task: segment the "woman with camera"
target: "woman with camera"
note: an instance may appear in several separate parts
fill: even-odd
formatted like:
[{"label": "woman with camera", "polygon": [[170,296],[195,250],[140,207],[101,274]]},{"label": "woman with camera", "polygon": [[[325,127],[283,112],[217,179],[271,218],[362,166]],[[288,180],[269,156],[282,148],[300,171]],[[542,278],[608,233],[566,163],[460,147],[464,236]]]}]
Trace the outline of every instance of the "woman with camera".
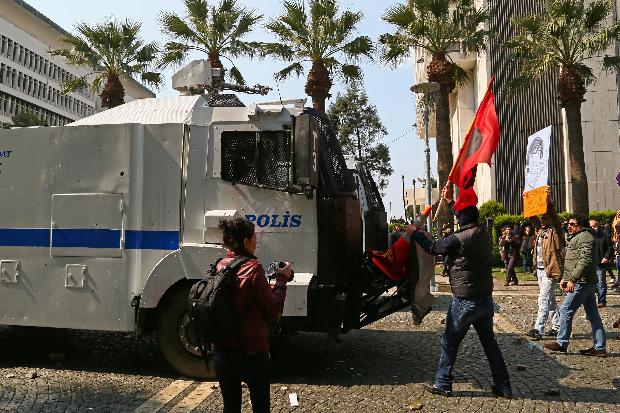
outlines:
[{"label": "woman with camera", "polygon": [[236,271],[239,283],[235,291],[237,310],[242,317],[242,325],[239,334],[215,346],[213,359],[216,373],[224,403],[224,413],[241,413],[242,392],[241,381],[245,382],[249,389],[253,413],[265,413],[270,411],[270,375],[271,371],[267,319],[281,315],[286,295],[286,284],[291,277],[292,271],[289,262],[282,268],[277,268],[275,286],[270,286],[263,267],[254,254],[257,248],[256,235],[254,224],[242,218],[220,221],[219,227],[223,232],[223,244],[229,251],[227,257],[218,262],[217,271],[221,270],[240,256],[248,258]]}]

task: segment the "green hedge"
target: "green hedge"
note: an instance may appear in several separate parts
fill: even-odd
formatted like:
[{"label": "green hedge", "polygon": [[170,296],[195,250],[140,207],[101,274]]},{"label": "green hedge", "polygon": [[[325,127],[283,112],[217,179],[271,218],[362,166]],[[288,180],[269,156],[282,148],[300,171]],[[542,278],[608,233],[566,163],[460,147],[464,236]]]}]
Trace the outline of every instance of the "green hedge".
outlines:
[{"label": "green hedge", "polygon": [[589,216],[591,220],[592,219],[596,220],[601,224],[611,224],[614,219],[617,212],[612,210],[604,210],[600,211],[594,211],[590,212]]},{"label": "green hedge", "polygon": [[494,200],[489,200],[481,205],[479,209],[480,221],[481,222],[485,223],[487,218],[494,218],[500,215],[506,215],[506,210],[502,203]]}]

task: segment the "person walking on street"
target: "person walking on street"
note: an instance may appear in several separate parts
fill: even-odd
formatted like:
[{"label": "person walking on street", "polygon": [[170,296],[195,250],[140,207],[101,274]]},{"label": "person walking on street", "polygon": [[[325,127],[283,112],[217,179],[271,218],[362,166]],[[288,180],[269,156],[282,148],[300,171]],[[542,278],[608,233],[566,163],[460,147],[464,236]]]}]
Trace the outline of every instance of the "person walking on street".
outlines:
[{"label": "person walking on street", "polygon": [[[441,353],[438,367],[436,372],[434,385],[426,387],[427,391],[448,397],[452,395],[452,390],[454,377],[452,372],[460,345],[472,324],[476,331],[490,366],[494,384],[491,390],[496,397],[512,398],[512,390],[505,362],[500,348],[493,331],[493,321],[494,305],[492,295],[493,288],[492,267],[492,249],[491,238],[484,225],[478,224],[479,212],[475,206],[469,206],[456,213],[459,229],[452,234],[438,241],[430,241],[425,234],[412,225],[408,227],[404,236],[406,240],[414,239],[425,251],[433,255],[442,255],[446,257],[449,270],[449,279],[453,294],[447,315],[445,331],[441,339]],[[447,186],[442,190],[442,196],[453,205],[452,197]]]},{"label": "person walking on street", "polygon": [[218,272],[241,256],[248,258],[237,270],[239,284],[235,291],[235,298],[237,309],[242,316],[242,325],[239,335],[215,346],[213,359],[216,374],[223,399],[223,413],[240,413],[242,401],[242,380],[246,383],[249,390],[253,413],[268,413],[270,409],[270,377],[271,373],[267,319],[281,315],[286,295],[286,285],[291,275],[291,265],[286,263],[285,267],[276,269],[276,282],[274,288],[270,287],[262,265],[254,255],[257,246],[254,224],[242,218],[236,218],[231,220],[221,220],[219,227],[223,232],[223,244],[229,251],[228,256],[218,262],[216,267]]},{"label": "person walking on street", "polygon": [[[534,242],[534,262],[536,266],[536,272],[539,289],[538,302],[538,312],[534,327],[525,334],[535,340],[541,340],[543,335],[550,336],[556,336],[560,326],[560,319],[555,296],[555,292],[558,281],[562,279],[565,241],[565,236],[560,219],[551,200],[548,200],[548,211],[540,217],[539,230]],[[552,328],[545,334],[545,325],[550,317]],[[550,194],[550,188],[547,188],[547,193]]]},{"label": "person walking on street", "polygon": [[587,320],[591,323],[593,338],[593,347],[580,351],[581,354],[602,357],[606,357],[606,335],[596,302],[597,279],[596,266],[599,260],[593,231],[588,226],[588,220],[583,216],[570,216],[568,223],[569,238],[566,251],[563,278],[560,286],[566,294],[560,309],[560,328],[556,340],[550,343],[545,344],[544,347],[552,351],[561,352],[567,351],[572,330],[572,324],[574,316],[579,307],[583,306]]},{"label": "person walking on street", "polygon": [[525,273],[533,273],[532,256],[532,245],[535,238],[531,227],[532,226],[528,225],[524,227],[522,238],[520,250],[522,259],[523,271]]},{"label": "person walking on street", "polygon": [[503,252],[506,273],[504,286],[509,286],[512,282],[512,285],[518,285],[518,280],[516,275],[515,268],[519,255],[519,250],[521,245],[519,236],[513,234],[510,226],[507,226],[502,229],[502,235],[499,240],[499,245]]},{"label": "person walking on street", "polygon": [[616,214],[616,215],[612,223],[612,230],[613,234],[612,237],[612,241],[614,245],[615,250],[615,254],[616,274],[617,272],[616,279],[614,285],[617,291],[620,292],[620,209]]},{"label": "person walking on street", "polygon": [[610,240],[606,232],[600,226],[598,221],[594,220],[590,220],[589,224],[594,233],[596,250],[599,260],[596,266],[596,272],[598,280],[598,289],[597,293],[598,301],[598,308],[602,308],[606,307],[607,284],[606,281],[606,268],[611,262],[613,258],[613,248]]}]

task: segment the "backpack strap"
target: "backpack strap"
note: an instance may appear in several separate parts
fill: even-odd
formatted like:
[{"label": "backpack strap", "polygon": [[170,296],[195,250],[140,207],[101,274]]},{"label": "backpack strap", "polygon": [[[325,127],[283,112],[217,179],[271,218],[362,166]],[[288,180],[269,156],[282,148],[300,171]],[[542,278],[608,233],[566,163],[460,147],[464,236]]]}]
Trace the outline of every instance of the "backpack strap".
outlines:
[{"label": "backpack strap", "polygon": [[[229,269],[235,273],[237,272],[238,268],[246,262],[250,260],[250,258],[246,256],[236,256],[225,268],[225,269]],[[223,268],[222,271],[224,270]]]}]

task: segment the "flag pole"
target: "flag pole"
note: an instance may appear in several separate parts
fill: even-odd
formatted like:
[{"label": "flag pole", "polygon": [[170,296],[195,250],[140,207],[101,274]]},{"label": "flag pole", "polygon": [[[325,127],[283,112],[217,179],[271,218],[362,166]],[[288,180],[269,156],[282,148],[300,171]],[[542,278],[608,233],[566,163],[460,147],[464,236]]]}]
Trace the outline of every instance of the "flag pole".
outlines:
[{"label": "flag pole", "polygon": [[[449,175],[445,185],[442,190],[448,188],[451,182],[450,179],[463,154],[464,150],[467,146],[480,109],[483,105],[489,98],[496,77],[497,76],[493,75],[488,86],[484,96],[477,109],[474,116],[467,134],[465,140],[460,148],[459,153],[456,160],[453,164]],[[448,207],[444,197],[442,196],[436,211],[433,221],[436,222],[440,216],[444,215],[444,210]]]}]

